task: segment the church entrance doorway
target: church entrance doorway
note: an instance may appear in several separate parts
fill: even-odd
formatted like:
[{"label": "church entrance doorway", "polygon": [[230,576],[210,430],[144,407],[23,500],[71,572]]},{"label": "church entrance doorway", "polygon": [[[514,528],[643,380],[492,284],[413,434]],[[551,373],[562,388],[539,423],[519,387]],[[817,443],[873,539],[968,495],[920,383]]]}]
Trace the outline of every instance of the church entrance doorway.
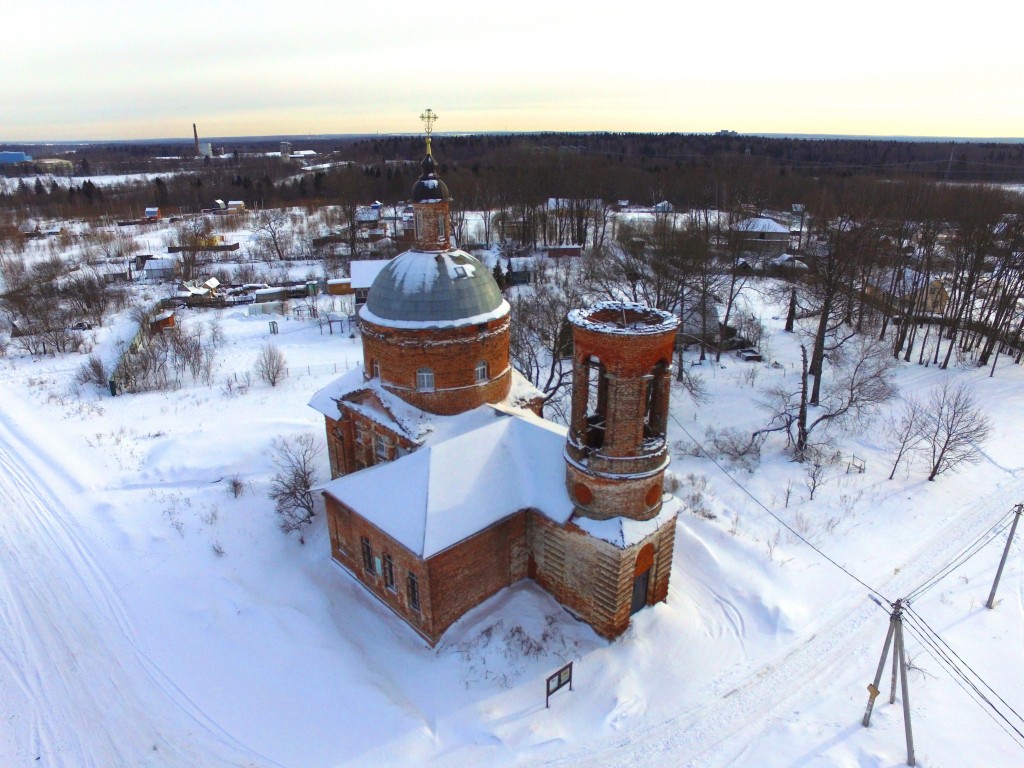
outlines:
[{"label": "church entrance doorway", "polygon": [[647,605],[647,601],[649,582],[650,568],[642,573],[635,576],[633,584],[631,607],[630,611],[631,615],[636,613]]}]

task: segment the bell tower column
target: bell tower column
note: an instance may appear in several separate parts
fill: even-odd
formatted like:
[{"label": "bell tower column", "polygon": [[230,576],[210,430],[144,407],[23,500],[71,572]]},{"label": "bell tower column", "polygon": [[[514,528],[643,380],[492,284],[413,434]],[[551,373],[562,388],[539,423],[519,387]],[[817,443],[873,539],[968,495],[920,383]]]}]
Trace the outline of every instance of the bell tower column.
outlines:
[{"label": "bell tower column", "polygon": [[666,437],[673,346],[679,319],[671,313],[628,302],[601,302],[588,309],[572,311],[568,318],[573,327],[574,365],[572,411],[565,454],[568,491],[580,515],[600,520],[619,516],[648,521],[660,512],[664,472],[669,460]]}]

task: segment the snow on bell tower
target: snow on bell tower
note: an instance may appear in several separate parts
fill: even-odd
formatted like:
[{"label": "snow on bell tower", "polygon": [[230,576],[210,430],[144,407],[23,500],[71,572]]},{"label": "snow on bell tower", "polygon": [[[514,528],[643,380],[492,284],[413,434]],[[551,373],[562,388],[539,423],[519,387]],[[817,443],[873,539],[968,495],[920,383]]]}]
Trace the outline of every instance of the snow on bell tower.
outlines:
[{"label": "snow on bell tower", "polygon": [[669,462],[666,434],[673,345],[679,320],[672,313],[629,302],[601,302],[588,309],[571,311],[568,318],[573,327],[574,361],[572,408],[565,455],[567,470],[567,489],[579,515],[600,521],[620,516],[636,520],[651,520],[661,511],[664,472]]}]

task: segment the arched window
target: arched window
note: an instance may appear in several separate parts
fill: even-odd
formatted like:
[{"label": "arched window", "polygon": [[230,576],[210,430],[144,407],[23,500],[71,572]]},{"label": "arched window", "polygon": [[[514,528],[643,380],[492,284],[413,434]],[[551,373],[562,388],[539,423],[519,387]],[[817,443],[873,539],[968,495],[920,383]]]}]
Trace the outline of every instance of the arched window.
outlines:
[{"label": "arched window", "polygon": [[586,419],[586,441],[589,448],[601,448],[604,444],[608,396],[608,384],[605,367],[598,357],[591,355],[581,363],[586,376],[585,383],[586,403],[585,407]]},{"label": "arched window", "polygon": [[475,367],[475,379],[476,383],[486,383],[489,379],[489,373],[487,361],[479,361]]},{"label": "arched window", "polygon": [[434,374],[431,368],[421,368],[417,370],[416,379],[416,389],[420,391],[433,391],[435,387]]},{"label": "arched window", "polygon": [[668,381],[668,367],[665,361],[659,361],[652,370],[651,374],[646,377],[646,385],[644,419],[644,437],[664,437],[667,429]]}]

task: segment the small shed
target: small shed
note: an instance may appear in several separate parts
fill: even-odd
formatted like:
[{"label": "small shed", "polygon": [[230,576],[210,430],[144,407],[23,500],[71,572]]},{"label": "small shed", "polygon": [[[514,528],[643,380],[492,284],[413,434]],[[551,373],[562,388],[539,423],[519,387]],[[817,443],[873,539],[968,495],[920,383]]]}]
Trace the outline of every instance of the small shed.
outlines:
[{"label": "small shed", "polygon": [[159,313],[152,318],[149,323],[149,332],[151,336],[162,332],[175,326],[175,316],[173,310],[169,309]]},{"label": "small shed", "polygon": [[371,286],[378,275],[391,260],[385,259],[375,260],[355,260],[350,263],[351,285],[352,292],[356,295],[355,301],[358,306],[365,303]]},{"label": "small shed", "polygon": [[352,282],[351,278],[337,278],[327,280],[327,295],[349,295],[353,294]]},{"label": "small shed", "polygon": [[582,245],[568,244],[570,245],[560,245],[548,246],[546,250],[549,257],[553,258],[570,257],[578,257],[582,255]]},{"label": "small shed", "polygon": [[170,279],[173,275],[178,262],[174,259],[166,258],[151,258],[146,260],[139,271],[139,276],[141,280],[165,280]]},{"label": "small shed", "polygon": [[508,284],[513,286],[533,284],[536,280],[538,267],[536,258],[532,256],[525,256],[523,257],[512,257],[508,259],[508,267],[506,271],[506,277]]},{"label": "small shed", "polygon": [[151,222],[153,221],[157,221],[161,219],[161,212],[159,207],[146,207],[144,214],[144,219]]}]

